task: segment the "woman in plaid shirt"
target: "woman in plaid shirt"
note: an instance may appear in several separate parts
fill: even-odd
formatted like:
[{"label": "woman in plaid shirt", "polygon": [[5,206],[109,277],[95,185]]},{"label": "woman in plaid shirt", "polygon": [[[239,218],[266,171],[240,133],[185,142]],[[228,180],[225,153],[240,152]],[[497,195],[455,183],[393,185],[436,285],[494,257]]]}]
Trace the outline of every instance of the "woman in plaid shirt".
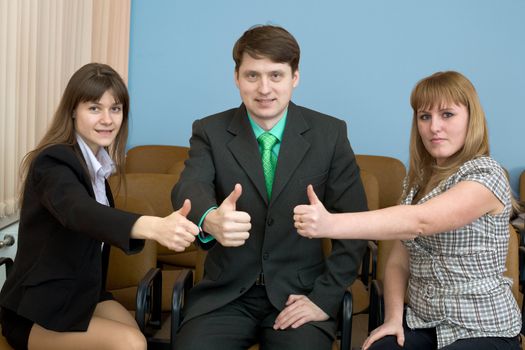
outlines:
[{"label": "woman in plaid shirt", "polygon": [[[388,259],[385,275],[385,322],[370,334],[363,345],[363,349],[381,350],[386,349],[520,349],[518,334],[521,328],[520,311],[511,291],[511,281],[503,276],[508,247],[510,215],[518,206],[513,199],[503,168],[490,156],[486,120],[475,89],[469,80],[459,73],[450,71],[436,73],[420,81],[411,93],[413,116],[410,144],[410,162],[401,205],[374,211],[358,213],[329,214],[318,199],[311,186],[307,188],[310,204],[296,207],[294,213],[295,225],[302,236],[315,237],[397,240]],[[409,304],[404,308],[405,295]]]}]

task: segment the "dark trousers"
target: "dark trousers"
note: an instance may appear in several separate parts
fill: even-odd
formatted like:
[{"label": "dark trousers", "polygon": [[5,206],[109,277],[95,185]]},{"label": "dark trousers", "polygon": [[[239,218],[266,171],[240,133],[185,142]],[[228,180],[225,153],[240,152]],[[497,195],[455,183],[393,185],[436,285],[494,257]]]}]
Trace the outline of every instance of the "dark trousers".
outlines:
[{"label": "dark trousers", "polygon": [[282,349],[299,349],[324,350],[331,349],[333,337],[313,325],[308,323],[296,329],[278,330],[273,330],[273,324],[279,312],[269,301],[264,286],[252,286],[243,296],[219,309],[192,319],[184,323],[177,333],[175,344],[176,350],[201,350],[212,349],[245,350],[258,342],[261,350]]},{"label": "dark trousers", "polygon": [[[405,342],[403,348],[397,344],[397,340],[395,336],[387,336],[375,342],[370,348],[370,350],[392,350],[403,349],[401,350],[437,349],[437,341],[435,328],[427,329],[411,329],[404,323]],[[518,337],[507,338],[503,337],[482,337],[478,338],[460,339],[451,344],[440,349],[441,350],[521,350],[520,342]]]}]

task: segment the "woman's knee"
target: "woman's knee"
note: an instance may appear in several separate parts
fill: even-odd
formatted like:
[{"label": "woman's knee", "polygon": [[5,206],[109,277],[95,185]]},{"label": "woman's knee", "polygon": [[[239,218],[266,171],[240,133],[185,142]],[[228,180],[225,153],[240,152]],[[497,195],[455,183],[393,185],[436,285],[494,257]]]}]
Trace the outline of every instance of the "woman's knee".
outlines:
[{"label": "woman's knee", "polygon": [[398,344],[397,342],[397,338],[392,335],[388,335],[384,337],[380,339],[379,339],[371,345],[369,349],[372,350],[385,350],[402,349]]},{"label": "woman's knee", "polygon": [[125,349],[134,350],[147,350],[147,341],[145,337],[142,332],[138,329],[133,328],[129,327],[126,331],[122,332],[121,333],[118,340],[115,344],[116,346],[115,350]]}]

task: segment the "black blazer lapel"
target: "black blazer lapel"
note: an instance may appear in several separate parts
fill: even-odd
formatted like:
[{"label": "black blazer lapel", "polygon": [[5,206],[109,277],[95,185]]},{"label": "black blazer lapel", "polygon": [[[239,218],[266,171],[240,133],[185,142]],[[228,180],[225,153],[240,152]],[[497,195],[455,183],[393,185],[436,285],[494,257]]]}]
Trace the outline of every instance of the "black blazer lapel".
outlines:
[{"label": "black blazer lapel", "polygon": [[248,176],[266,204],[268,203],[264,177],[258,143],[255,138],[253,131],[248,119],[245,107],[242,105],[235,113],[229,126],[228,131],[235,136],[227,145],[231,152]]},{"label": "black blazer lapel", "polygon": [[111,188],[107,179],[106,178],[105,183],[106,196],[108,200],[108,202],[110,207],[114,207],[115,206],[114,199],[112,193]]},{"label": "black blazer lapel", "polygon": [[311,144],[301,135],[310,128],[308,124],[303,117],[296,105],[290,102],[288,109],[287,119],[282,142],[279,153],[278,160],[271,197],[272,201],[276,200],[290,179],[296,169],[302,161]]}]

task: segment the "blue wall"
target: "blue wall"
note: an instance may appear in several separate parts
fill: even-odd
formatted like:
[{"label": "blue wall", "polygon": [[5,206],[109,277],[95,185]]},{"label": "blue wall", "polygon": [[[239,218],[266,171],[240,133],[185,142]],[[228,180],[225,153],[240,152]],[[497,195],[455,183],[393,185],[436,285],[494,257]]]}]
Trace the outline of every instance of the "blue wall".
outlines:
[{"label": "blue wall", "polygon": [[492,154],[511,174],[512,186],[516,191],[519,174],[525,167],[523,155],[523,134],[525,130],[525,47],[525,0],[398,0],[353,1],[345,0],[268,0],[264,1],[222,0],[218,1],[132,0],[129,85],[132,101],[132,119],[129,147],[144,144],[189,145],[192,120],[239,105],[240,98],[233,81],[234,64],[231,55],[232,46],[239,36],[252,25],[269,23],[284,26],[299,40],[302,52],[300,65],[301,81],[293,97],[294,102],[346,120],[351,143],[356,153],[393,156],[407,163],[411,111],[408,100],[412,88],[419,79],[439,70],[457,70],[465,74],[476,86],[488,119]]}]

